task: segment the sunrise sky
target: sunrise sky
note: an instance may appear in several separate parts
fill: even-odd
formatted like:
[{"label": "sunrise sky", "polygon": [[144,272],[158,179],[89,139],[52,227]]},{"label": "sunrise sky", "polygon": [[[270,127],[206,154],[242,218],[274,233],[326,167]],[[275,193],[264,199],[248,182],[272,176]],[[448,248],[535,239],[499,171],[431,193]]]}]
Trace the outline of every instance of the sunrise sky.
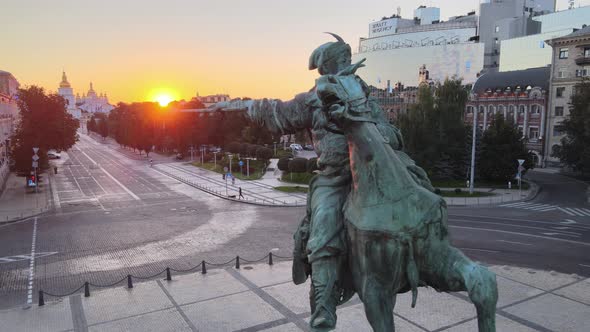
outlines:
[{"label": "sunrise sky", "polygon": [[[85,93],[91,80],[97,93],[106,92],[111,103],[154,100],[155,95],[166,93],[177,99],[189,99],[197,94],[227,93],[234,97],[269,97],[286,99],[313,86],[317,73],[307,70],[308,56],[314,48],[333,39],[321,32],[328,31],[340,34],[355,50],[360,36],[367,36],[369,22],[395,13],[397,6],[401,7],[403,17],[412,17],[413,10],[420,5],[439,6],[443,19],[477,9],[479,0],[438,1],[330,0],[165,0],[103,0],[99,1],[79,0],[20,0],[16,1],[3,1],[0,7],[0,27],[2,31],[0,57],[0,70],[10,71],[22,85],[36,84],[56,92],[64,68],[75,93]],[[558,9],[567,7],[567,0],[558,0]],[[590,5],[590,0],[575,2],[581,5]]]}]

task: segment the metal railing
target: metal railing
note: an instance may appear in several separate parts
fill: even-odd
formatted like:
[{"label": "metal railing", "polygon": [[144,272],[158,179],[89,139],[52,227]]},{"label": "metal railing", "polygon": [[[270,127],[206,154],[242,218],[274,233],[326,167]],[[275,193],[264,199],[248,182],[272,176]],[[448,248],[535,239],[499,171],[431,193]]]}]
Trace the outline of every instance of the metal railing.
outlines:
[{"label": "metal railing", "polygon": [[58,294],[46,291],[41,288],[38,292],[38,305],[41,306],[45,305],[45,295],[57,298],[67,297],[77,293],[84,288],[84,297],[90,297],[91,293],[91,287],[96,288],[104,288],[111,287],[126,281],[127,283],[127,288],[133,288],[133,279],[146,280],[153,278],[166,273],[166,281],[172,281],[172,272],[184,273],[193,271],[199,268],[201,269],[201,274],[207,274],[207,266],[218,267],[229,266],[231,263],[236,269],[240,269],[241,262],[250,263],[258,263],[263,261],[267,261],[267,264],[272,266],[274,264],[274,260],[291,260],[294,258],[292,257],[279,256],[271,252],[259,259],[249,260],[239,256],[239,255],[225,262],[219,263],[208,262],[203,260],[198,264],[186,269],[178,269],[167,267],[157,273],[147,276],[135,276],[131,274],[128,274],[122,278],[112,283],[106,284],[97,284],[86,281],[82,285],[71,291],[63,294]]}]

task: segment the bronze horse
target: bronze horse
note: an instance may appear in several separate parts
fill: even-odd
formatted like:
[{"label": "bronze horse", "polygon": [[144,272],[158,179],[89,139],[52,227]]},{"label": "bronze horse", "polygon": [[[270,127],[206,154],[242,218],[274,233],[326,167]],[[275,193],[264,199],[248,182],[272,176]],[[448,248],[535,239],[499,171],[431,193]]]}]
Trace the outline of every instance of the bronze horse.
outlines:
[{"label": "bronze horse", "polygon": [[430,286],[439,291],[467,291],[477,310],[479,332],[495,331],[495,314],[497,298],[497,288],[495,274],[466,257],[460,250],[451,246],[448,235],[446,202],[441,197],[419,185],[411,176],[401,158],[408,158],[390,147],[371,120],[372,114],[367,102],[367,96],[359,83],[360,78],[354,74],[363,61],[336,75],[324,75],[317,80],[317,92],[328,111],[328,116],[346,135],[349,147],[350,165],[353,181],[344,209],[349,248],[349,267],[354,289],[358,294],[364,305],[367,318],[374,331],[394,331],[393,310],[397,293],[412,291],[412,308],[416,303],[419,286]]}]

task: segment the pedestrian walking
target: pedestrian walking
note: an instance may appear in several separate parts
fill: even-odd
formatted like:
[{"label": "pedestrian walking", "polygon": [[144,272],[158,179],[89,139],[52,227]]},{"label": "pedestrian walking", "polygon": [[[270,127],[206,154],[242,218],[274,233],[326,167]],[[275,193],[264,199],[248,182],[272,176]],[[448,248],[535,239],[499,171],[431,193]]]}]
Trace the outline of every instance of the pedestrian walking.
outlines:
[{"label": "pedestrian walking", "polygon": [[232,174],[232,185],[235,185],[235,178]]},{"label": "pedestrian walking", "polygon": [[243,188],[239,187],[239,199],[242,198],[244,198],[245,199],[242,193],[242,189]]}]

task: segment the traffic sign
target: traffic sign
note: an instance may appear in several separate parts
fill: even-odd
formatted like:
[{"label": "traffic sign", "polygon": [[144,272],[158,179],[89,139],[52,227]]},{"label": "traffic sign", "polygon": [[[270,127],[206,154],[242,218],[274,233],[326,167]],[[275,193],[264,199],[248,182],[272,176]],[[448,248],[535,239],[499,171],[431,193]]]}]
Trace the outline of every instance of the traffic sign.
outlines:
[{"label": "traffic sign", "polygon": [[244,162],[241,160],[240,159],[239,164],[240,167],[244,165]]},{"label": "traffic sign", "polygon": [[38,147],[33,147],[33,150],[36,155],[39,149]]},{"label": "traffic sign", "polygon": [[34,161],[33,160],[32,165],[33,168],[37,168],[38,166],[38,161]]},{"label": "traffic sign", "polygon": [[228,168],[226,165],[223,169],[223,171],[227,173],[228,172]]},{"label": "traffic sign", "polygon": [[519,159],[517,160],[519,164],[519,165],[523,165],[524,161],[526,160],[522,159]]},{"label": "traffic sign", "polygon": [[34,161],[38,161],[39,160],[39,156],[35,154],[34,156],[33,154],[32,160]]},{"label": "traffic sign", "polygon": [[523,166],[519,166],[518,168],[518,172],[520,173],[525,170],[526,170]]}]

